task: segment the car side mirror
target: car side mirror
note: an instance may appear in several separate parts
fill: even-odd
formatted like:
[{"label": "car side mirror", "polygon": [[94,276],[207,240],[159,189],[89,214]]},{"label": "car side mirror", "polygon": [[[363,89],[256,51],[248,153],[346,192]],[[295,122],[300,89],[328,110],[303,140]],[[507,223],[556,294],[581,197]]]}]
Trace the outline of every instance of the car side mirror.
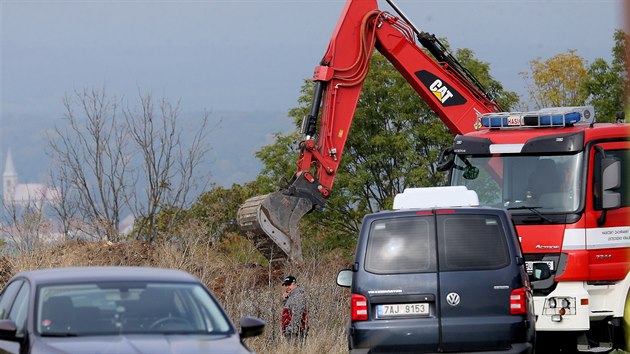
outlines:
[{"label": "car side mirror", "polygon": [[10,339],[15,338],[17,331],[17,327],[16,323],[12,320],[0,320],[0,338]]},{"label": "car side mirror", "polygon": [[242,317],[240,320],[240,325],[241,329],[240,336],[241,339],[257,336],[261,335],[264,331],[265,323],[264,321],[258,318],[252,317]]},{"label": "car side mirror", "polygon": [[621,186],[621,164],[619,160],[613,157],[606,157],[601,159],[601,188],[600,195],[602,199],[602,209],[614,209],[619,207],[621,203],[621,193],[613,191]]},{"label": "car side mirror", "polygon": [[436,167],[438,171],[443,172],[447,171],[453,167],[454,163],[454,151],[452,147],[449,147],[444,150],[441,153],[438,159],[437,165]]},{"label": "car side mirror", "polygon": [[533,266],[533,270],[531,275],[530,276],[531,280],[535,281],[547,279],[551,277],[551,272],[549,267],[547,263],[546,263],[540,262],[542,263],[534,263]]},{"label": "car side mirror", "polygon": [[353,272],[349,269],[345,269],[338,272],[336,282],[338,286],[346,287],[350,287],[352,284],[352,280]]},{"label": "car side mirror", "polygon": [[479,168],[473,166],[469,164],[466,165],[463,175],[464,179],[471,180],[476,180],[479,174]]}]

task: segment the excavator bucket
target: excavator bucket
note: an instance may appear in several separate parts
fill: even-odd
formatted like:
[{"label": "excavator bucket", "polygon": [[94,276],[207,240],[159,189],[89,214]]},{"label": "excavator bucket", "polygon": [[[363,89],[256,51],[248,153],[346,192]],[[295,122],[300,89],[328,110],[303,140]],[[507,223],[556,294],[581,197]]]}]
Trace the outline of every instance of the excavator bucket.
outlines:
[{"label": "excavator bucket", "polygon": [[307,198],[288,195],[280,191],[264,195],[252,197],[243,203],[237,212],[237,221],[240,228],[259,251],[271,262],[278,262],[286,260],[297,261],[302,261],[301,241],[298,226],[302,217],[313,209],[313,203]]}]

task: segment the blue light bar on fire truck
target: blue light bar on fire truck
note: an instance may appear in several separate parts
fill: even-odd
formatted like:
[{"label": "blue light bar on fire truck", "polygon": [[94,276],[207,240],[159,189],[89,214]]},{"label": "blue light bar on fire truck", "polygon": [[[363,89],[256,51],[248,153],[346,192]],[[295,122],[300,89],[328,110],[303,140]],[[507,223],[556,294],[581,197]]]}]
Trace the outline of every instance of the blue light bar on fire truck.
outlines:
[{"label": "blue light bar on fire truck", "polygon": [[572,107],[557,107],[541,109],[537,111],[523,112],[511,112],[489,113],[480,115],[479,119],[483,127],[492,128],[536,127],[558,127],[571,126],[575,124],[589,124],[594,122],[594,108],[591,106],[574,106]]}]

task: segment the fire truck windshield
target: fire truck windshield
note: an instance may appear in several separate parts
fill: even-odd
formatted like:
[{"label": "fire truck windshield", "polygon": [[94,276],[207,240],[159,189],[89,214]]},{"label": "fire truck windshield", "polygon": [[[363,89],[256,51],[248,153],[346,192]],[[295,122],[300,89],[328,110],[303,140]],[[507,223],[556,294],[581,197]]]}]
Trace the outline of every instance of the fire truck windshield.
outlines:
[{"label": "fire truck windshield", "polygon": [[577,211],[580,206],[582,179],[582,153],[567,155],[517,155],[513,154],[495,155],[457,155],[451,177],[451,185],[462,185],[477,192],[481,205],[512,209],[516,212],[531,213],[533,208],[536,212],[545,213],[571,213]]}]

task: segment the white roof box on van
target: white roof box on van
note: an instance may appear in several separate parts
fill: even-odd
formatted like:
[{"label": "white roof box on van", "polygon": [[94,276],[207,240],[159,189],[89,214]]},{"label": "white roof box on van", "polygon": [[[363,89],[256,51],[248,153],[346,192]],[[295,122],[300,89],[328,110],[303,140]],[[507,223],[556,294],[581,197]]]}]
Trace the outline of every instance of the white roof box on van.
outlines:
[{"label": "white roof box on van", "polygon": [[403,209],[431,208],[436,207],[455,207],[478,206],[480,202],[475,191],[469,190],[464,186],[448,186],[446,187],[410,188],[406,188],[403,192],[396,195],[394,199],[393,210]]}]

